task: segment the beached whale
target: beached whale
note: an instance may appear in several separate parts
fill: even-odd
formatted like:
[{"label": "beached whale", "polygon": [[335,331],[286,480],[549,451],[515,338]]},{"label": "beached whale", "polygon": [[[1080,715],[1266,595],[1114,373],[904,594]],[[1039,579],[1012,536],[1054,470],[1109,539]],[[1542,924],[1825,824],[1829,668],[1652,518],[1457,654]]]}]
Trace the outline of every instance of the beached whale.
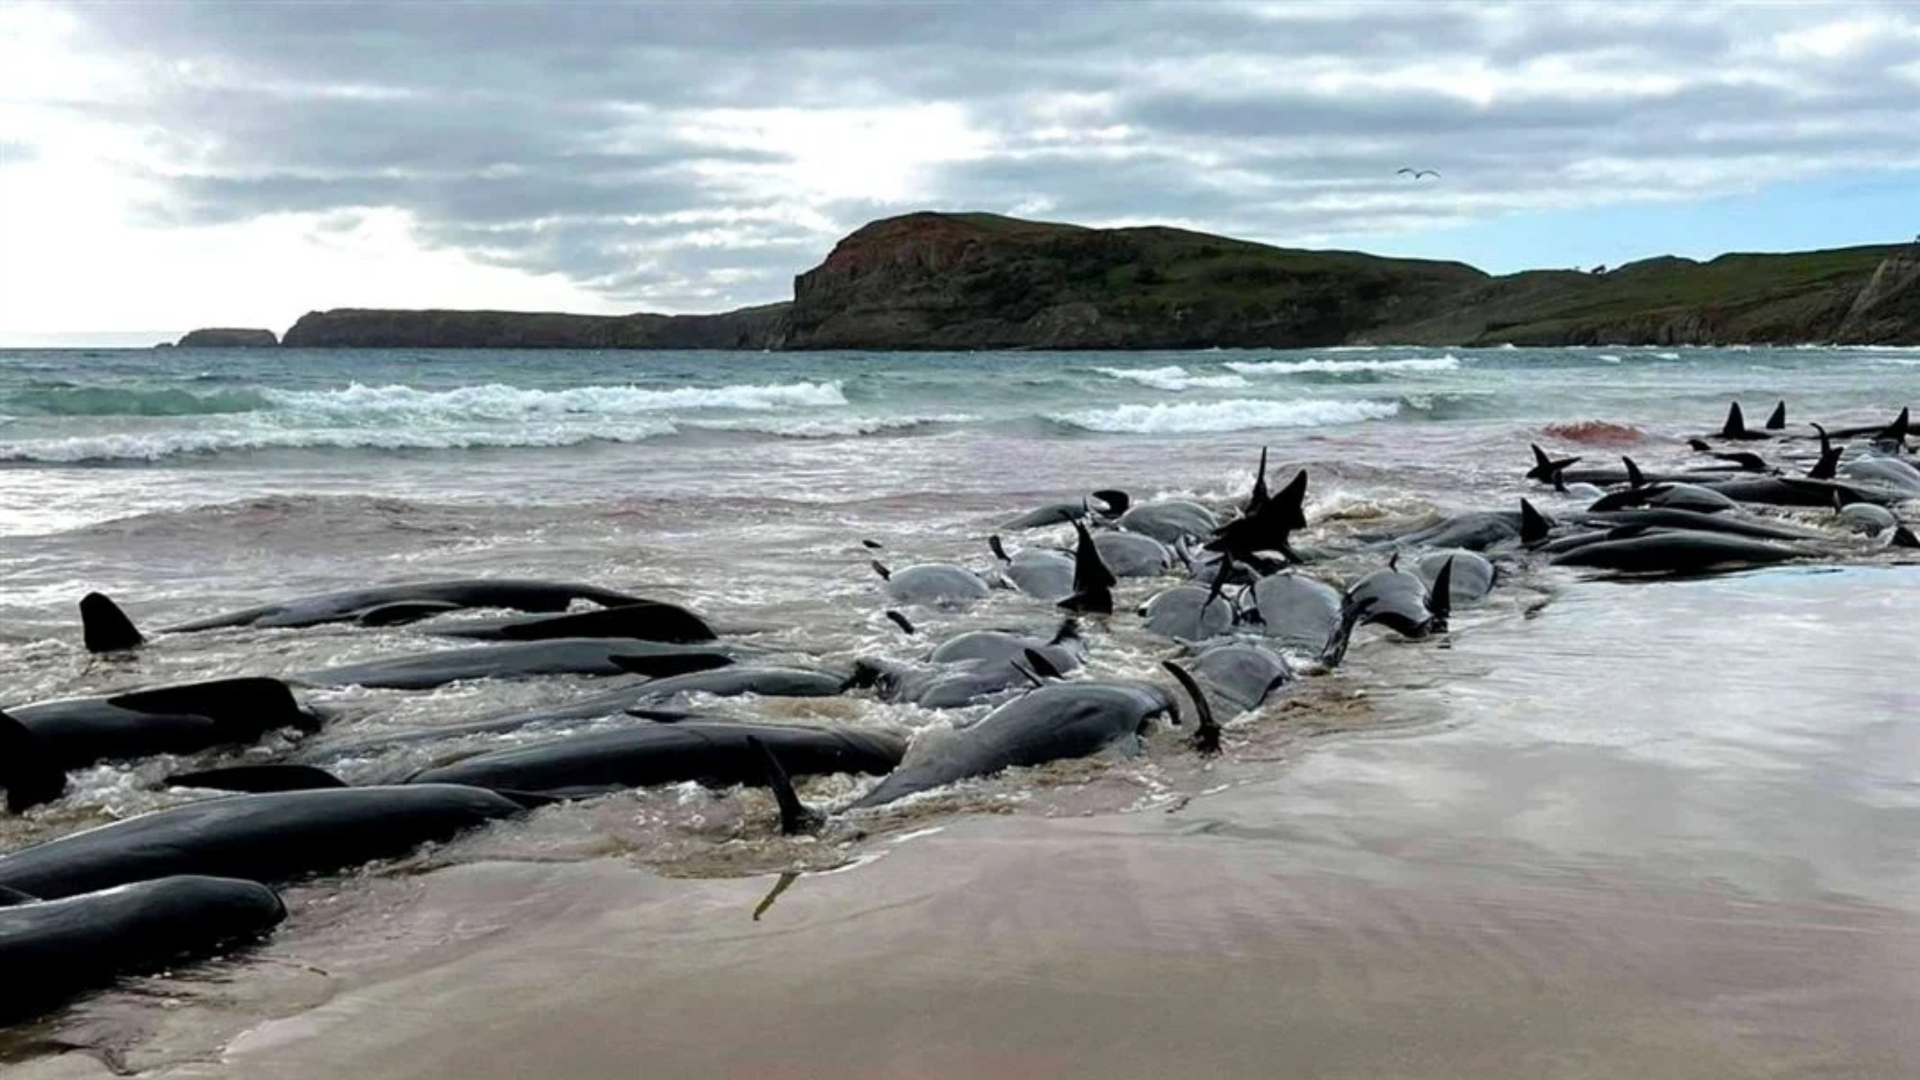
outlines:
[{"label": "beached whale", "polygon": [[1267,636],[1275,639],[1288,648],[1317,653],[1327,645],[1340,621],[1342,593],[1332,586],[1293,571],[1284,571],[1257,580],[1243,599],[1247,605],[1243,619]]},{"label": "beached whale", "polygon": [[1,896],[0,900],[0,1022],[16,1021],[55,1008],[76,995],[108,984],[119,976],[153,971],[261,936],[285,918],[285,908],[274,891],[254,881],[190,875],[175,875],[54,899],[40,899],[20,893],[11,904]]},{"label": "beached whale", "polygon": [[1002,562],[1001,574],[1023,593],[1044,601],[1057,601],[1073,594],[1074,559],[1071,554],[1049,548],[1027,547],[1012,555],[1008,554],[998,535],[989,536],[989,546],[996,558]]},{"label": "beached whale", "polygon": [[1083,522],[1074,524],[1077,538],[1071,594],[1056,605],[1064,610],[1088,614],[1111,614],[1113,610],[1112,588],[1117,584],[1117,578],[1104,561],[1098,544]]},{"label": "beached whale", "polygon": [[1159,637],[1183,641],[1203,641],[1230,632],[1235,622],[1234,603],[1220,594],[1227,575],[1218,575],[1211,587],[1189,584],[1179,585],[1156,594],[1140,606],[1139,613],[1145,620],[1147,631]]},{"label": "beached whale", "polygon": [[1347,591],[1343,605],[1362,610],[1361,623],[1383,625],[1405,637],[1417,639],[1446,630],[1451,610],[1453,558],[1448,557],[1442,563],[1430,582],[1417,574],[1391,567],[1369,573]]},{"label": "beached whale", "polygon": [[1625,573],[1694,573],[1772,564],[1807,557],[1810,553],[1784,544],[1729,535],[1690,531],[1650,530],[1634,535],[1608,537],[1555,555],[1551,561],[1556,565],[1602,569]]},{"label": "beached whale", "polygon": [[1273,694],[1293,680],[1294,672],[1284,659],[1272,650],[1255,642],[1235,641],[1214,645],[1198,653],[1189,664],[1195,678],[1217,698],[1231,707],[1231,712],[1236,714],[1256,710]]},{"label": "beached whale", "polygon": [[105,761],[125,761],[162,754],[188,754],[220,746],[253,743],[271,731],[291,728],[310,733],[320,730],[320,717],[300,705],[284,682],[268,678],[237,678],[146,689],[105,696],[16,705],[0,713],[0,786],[8,791],[8,808],[16,813],[60,796],[66,788],[65,772]]},{"label": "beached whale", "polygon": [[1008,631],[971,631],[954,636],[932,650],[923,663],[870,657],[857,661],[848,687],[871,687],[882,700],[914,704],[927,708],[958,708],[1030,685],[1035,678],[1059,678],[1081,666],[1084,649],[1074,621],[1068,619],[1051,638]]},{"label": "beached whale", "polygon": [[536,613],[562,613],[577,600],[610,607],[647,603],[640,598],[584,584],[501,578],[497,579],[458,579],[380,586],[299,597],[162,628],[161,633],[184,633],[231,627],[295,628],[356,621],[374,610],[396,604],[432,604],[437,612],[459,609],[497,608]]},{"label": "beached whale", "polygon": [[641,602],[572,613],[431,624],[422,628],[433,635],[493,641],[538,641],[565,638],[610,637],[674,643],[695,643],[715,640],[718,635],[701,617],[677,605],[654,601]]},{"label": "beached whale", "polygon": [[515,642],[458,648],[384,658],[311,671],[296,676],[297,681],[314,686],[356,686],[410,690],[429,689],[457,681],[486,678],[519,679],[556,675],[612,676],[636,670],[619,662],[620,657],[654,660],[654,671],[677,662],[721,664],[740,654],[740,647],[720,642],[677,644],[633,639],[592,637]]},{"label": "beached whale", "polygon": [[271,884],[406,854],[424,842],[444,840],[468,829],[523,811],[522,803],[483,788],[445,784],[418,784],[220,797],[156,811],[50,840],[0,857],[0,885],[44,899],[57,899],[135,882],[182,874],[228,877]]},{"label": "beached whale", "polygon": [[1220,525],[1212,511],[1196,503],[1185,500],[1163,500],[1133,506],[1119,517],[1116,524],[1121,530],[1148,536],[1168,546],[1186,539],[1210,536]]},{"label": "beached whale", "polygon": [[991,590],[991,584],[979,575],[957,565],[938,563],[919,564],[894,571],[876,560],[869,564],[883,581],[883,591],[891,602],[902,605],[930,607],[959,607],[986,597]]},{"label": "beached whale", "polygon": [[1091,498],[1080,502],[1060,502],[1041,507],[1006,522],[1001,528],[1007,530],[1020,530],[1068,524],[1091,517],[1110,520],[1122,516],[1130,507],[1132,498],[1124,491],[1109,489],[1091,493]]},{"label": "beached whale", "polygon": [[1146,684],[1107,682],[1051,683],[1005,704],[895,771],[851,808],[870,808],[963,779],[994,773],[1010,767],[1038,765],[1057,760],[1087,756],[1115,746],[1131,752],[1138,749],[1140,736],[1151,719],[1175,713],[1173,702],[1162,689]]},{"label": "beached whale", "polygon": [[[827,727],[690,719],[664,723],[650,721],[612,730],[574,734],[476,754],[420,770],[398,782],[402,784],[453,784],[565,798],[580,798],[633,788],[694,781],[715,786],[765,783],[761,759],[745,742],[750,735],[776,748],[790,771],[798,776],[843,773],[886,774],[898,765],[906,749],[905,739],[887,732],[838,726]],[[171,785],[251,792],[280,791],[346,787],[344,783],[322,770],[300,765],[267,765],[209,769],[169,777]]]}]

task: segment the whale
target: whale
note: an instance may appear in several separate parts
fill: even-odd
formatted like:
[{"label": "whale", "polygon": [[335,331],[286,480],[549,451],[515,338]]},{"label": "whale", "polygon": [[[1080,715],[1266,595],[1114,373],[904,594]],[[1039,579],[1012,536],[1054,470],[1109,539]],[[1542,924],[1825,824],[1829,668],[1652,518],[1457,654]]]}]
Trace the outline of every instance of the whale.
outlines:
[{"label": "whale", "polygon": [[1036,599],[1053,602],[1073,594],[1074,557],[1068,553],[1041,547],[1027,547],[1009,556],[998,535],[989,536],[989,548],[1002,564],[1001,573],[1019,591]]},{"label": "whale", "polygon": [[20,901],[0,908],[0,1023],[19,1021],[54,1009],[78,995],[110,984],[118,977],[155,971],[260,938],[285,919],[286,911],[276,892],[253,881],[195,875],[174,875],[51,899],[18,894]]},{"label": "whale", "polygon": [[739,647],[722,643],[674,644],[633,639],[597,637],[527,641],[465,647],[383,658],[302,673],[294,677],[303,684],[328,687],[359,686],[373,688],[423,690],[470,679],[522,679],[555,675],[611,676],[634,670],[618,662],[620,657],[674,658],[709,658],[721,664],[740,654]]},{"label": "whale", "polygon": [[1109,489],[1093,492],[1091,500],[1080,502],[1060,502],[1046,505],[1012,519],[1001,526],[1002,530],[1022,530],[1068,524],[1090,517],[1113,519],[1122,516],[1131,506],[1131,498],[1125,491]]},{"label": "whale", "polygon": [[895,571],[876,560],[869,565],[882,579],[884,593],[891,602],[902,605],[945,608],[960,607],[986,597],[992,586],[983,578],[971,571],[952,564],[930,563],[911,566]]},{"label": "whale", "polygon": [[[1730,404],[1728,415],[1722,428],[1715,437],[1725,440],[1750,441],[1763,440],[1771,437],[1766,431],[1753,431],[1746,428],[1741,407],[1736,401]],[[1784,428],[1784,407],[1779,412]]]},{"label": "whale", "polygon": [[1583,514],[1573,518],[1574,522],[1609,529],[1635,526],[1724,533],[1758,539],[1793,540],[1822,539],[1823,535],[1816,531],[1737,512],[1706,513],[1666,508],[1656,508]]},{"label": "whale", "polygon": [[1263,577],[1255,582],[1244,598],[1249,607],[1242,619],[1286,648],[1316,653],[1325,647],[1340,622],[1342,593],[1333,586],[1293,571],[1285,571]]},{"label": "whale", "polygon": [[1307,528],[1304,505],[1309,476],[1303,468],[1278,492],[1259,502],[1252,511],[1225,523],[1215,530],[1203,546],[1206,550],[1232,555],[1243,563],[1259,565],[1263,552],[1277,552],[1294,564],[1301,560],[1291,544],[1291,533]]},{"label": "whale", "polygon": [[1447,630],[1451,608],[1453,559],[1448,556],[1429,582],[1417,574],[1391,566],[1368,574],[1347,591],[1343,605],[1361,610],[1361,623],[1383,625],[1404,637],[1418,639]]},{"label": "whale", "polygon": [[1057,679],[1081,666],[1084,650],[1075,621],[1068,619],[1050,639],[1011,631],[988,630],[964,632],[938,645],[922,663],[871,657],[857,661],[848,687],[871,687],[880,699],[932,708],[958,708],[1027,686],[1037,675]]},{"label": "whale", "polygon": [[1206,537],[1219,527],[1219,523],[1213,512],[1205,507],[1187,500],[1162,500],[1154,502],[1134,505],[1118,518],[1116,524],[1123,531],[1146,535],[1168,546],[1192,537]]},{"label": "whale", "polygon": [[1235,715],[1256,710],[1274,693],[1293,681],[1295,674],[1282,656],[1256,642],[1234,641],[1208,647],[1194,656],[1190,663],[1191,672],[1201,685],[1212,692],[1213,697],[1231,706],[1231,712]]},{"label": "whale", "polygon": [[1102,561],[1115,576],[1122,578],[1141,578],[1162,576],[1173,564],[1174,558],[1171,549],[1160,541],[1143,534],[1106,530],[1094,534],[1094,542]]},{"label": "whale", "polygon": [[417,784],[224,796],[155,811],[64,836],[0,856],[0,885],[49,900],[180,874],[235,878],[270,885],[406,854],[424,842],[446,840],[462,832],[523,811],[523,803],[483,788],[444,784]]},{"label": "whale", "polygon": [[1490,594],[1498,578],[1497,570],[1493,563],[1478,553],[1464,550],[1443,550],[1423,553],[1415,562],[1414,571],[1432,592],[1436,587],[1442,570],[1448,570],[1450,592],[1448,602],[1450,608],[1479,602]]},{"label": "whale", "polygon": [[1110,748],[1137,753],[1142,733],[1153,719],[1176,713],[1175,705],[1165,691],[1149,684],[1077,681],[1047,684],[1005,704],[894,770],[849,809],[869,809],[964,779],[994,774],[1004,769],[1088,756]]},{"label": "whale", "polygon": [[292,729],[311,734],[321,727],[320,717],[301,706],[283,681],[265,678],[238,678],[139,690],[101,697],[70,699],[14,706],[0,714],[0,787],[7,789],[8,809],[15,814],[63,795],[67,772],[102,762],[133,760],[163,754],[189,754],[222,746],[254,743],[270,731]]},{"label": "whale", "polygon": [[1062,610],[1090,614],[1111,614],[1113,610],[1112,588],[1117,584],[1117,578],[1105,563],[1098,544],[1084,523],[1076,522],[1074,526],[1077,538],[1071,594],[1056,605]]},{"label": "whale", "polygon": [[676,605],[654,601],[641,602],[573,613],[525,616],[517,618],[453,622],[423,627],[427,632],[439,636],[491,641],[539,641],[566,638],[610,637],[674,643],[713,642],[718,636],[709,624],[694,613]]},{"label": "whale", "polygon": [[355,622],[368,612],[393,604],[418,603],[433,604],[438,611],[481,608],[500,608],[536,613],[564,612],[576,601],[587,601],[607,608],[645,603],[641,598],[585,584],[502,578],[498,579],[458,579],[387,585],[298,597],[161,628],[160,633],[185,633],[226,628],[301,628],[334,623]]},{"label": "whale", "polygon": [[1766,565],[1808,557],[1808,552],[1778,543],[1723,534],[1672,530],[1651,530],[1634,535],[1604,539],[1552,556],[1555,565],[1609,570],[1629,574],[1683,574]]},{"label": "whale", "polygon": [[[696,693],[718,696],[737,696],[747,694],[778,697],[813,697],[838,695],[848,687],[849,675],[810,669],[759,665],[730,665],[654,679],[636,688],[633,699],[625,711],[631,714],[645,715],[662,702]],[[651,667],[636,667],[637,673],[646,673]],[[616,662],[629,663],[625,658],[616,658]]]},{"label": "whale", "polygon": [[1717,482],[1706,485],[1737,502],[1777,506],[1827,508],[1831,506],[1836,494],[1849,502],[1869,502],[1886,505],[1902,501],[1906,496],[1897,491],[1889,491],[1866,485],[1841,483],[1836,481],[1781,476],[1777,477],[1754,477]]},{"label": "whale", "polygon": [[[591,797],[616,791],[693,781],[716,787],[765,782],[760,758],[745,741],[753,736],[776,748],[791,773],[810,776],[836,773],[885,774],[897,766],[905,753],[906,740],[889,732],[838,726],[755,723],[710,719],[688,719],[669,722],[645,722],[612,730],[578,733],[475,754],[418,770],[398,782],[402,784],[450,784],[566,799]],[[170,785],[250,792],[342,788],[347,785],[325,771],[298,765],[268,765],[210,769],[168,777]]]},{"label": "whale", "polygon": [[1200,641],[1220,636],[1230,631],[1235,623],[1235,608],[1232,601],[1222,596],[1222,588],[1231,573],[1220,573],[1210,587],[1191,584],[1179,585],[1156,594],[1140,605],[1139,614],[1144,618],[1147,631],[1159,637],[1185,641]]}]

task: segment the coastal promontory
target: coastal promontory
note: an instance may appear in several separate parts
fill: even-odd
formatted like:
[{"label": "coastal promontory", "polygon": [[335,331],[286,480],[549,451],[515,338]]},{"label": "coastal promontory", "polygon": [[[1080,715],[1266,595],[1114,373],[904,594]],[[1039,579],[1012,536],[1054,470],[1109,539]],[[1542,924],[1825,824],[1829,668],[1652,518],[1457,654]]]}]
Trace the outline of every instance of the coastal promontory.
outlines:
[{"label": "coastal promontory", "polygon": [[490,311],[343,309],[309,313],[286,332],[284,345],[300,347],[656,349],[863,349],[867,350],[1289,348],[1353,344],[1408,344],[1436,346],[1689,345],[1837,343],[1920,344],[1920,245],[1896,244],[1789,253],[1727,254],[1706,262],[1663,256],[1610,268],[1534,270],[1499,277],[1459,262],[1386,257],[1350,251],[1290,249],[1169,227],[1091,228],[978,213],[920,212],[871,222],[839,241],[820,265],[797,275],[791,301],[709,315],[638,314],[606,316]]}]

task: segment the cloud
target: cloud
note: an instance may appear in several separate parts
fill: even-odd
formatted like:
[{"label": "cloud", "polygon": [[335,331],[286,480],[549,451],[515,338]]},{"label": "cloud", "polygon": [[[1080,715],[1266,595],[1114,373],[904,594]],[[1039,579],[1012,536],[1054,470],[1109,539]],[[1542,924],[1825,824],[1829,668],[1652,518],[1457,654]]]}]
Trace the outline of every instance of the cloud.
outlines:
[{"label": "cloud", "polygon": [[[567,283],[611,307],[694,310],[775,299],[843,233],[875,215],[934,206],[1025,213],[1093,224],[1167,222],[1281,243],[1337,243],[1343,237],[1414,232],[1525,211],[1736,194],[1775,180],[1920,165],[1920,125],[1912,122],[1920,14],[1902,5],[1357,3],[711,3],[691,4],[16,4],[21,40],[54,40],[72,61],[14,81],[0,97],[15,172],[62,167],[85,132],[93,165],[125,178],[135,228],[191,230],[300,219],[312,233],[377,212],[422,250]],[[1440,170],[1444,183],[1412,184],[1394,173],[1402,164]]]}]

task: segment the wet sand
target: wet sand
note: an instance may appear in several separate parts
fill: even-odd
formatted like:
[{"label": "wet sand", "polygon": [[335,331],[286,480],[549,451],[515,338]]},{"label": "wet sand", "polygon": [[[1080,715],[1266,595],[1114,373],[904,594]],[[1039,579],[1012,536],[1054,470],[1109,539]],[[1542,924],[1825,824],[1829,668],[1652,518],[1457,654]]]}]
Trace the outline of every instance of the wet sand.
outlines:
[{"label": "wet sand", "polygon": [[[362,906],[330,920],[323,890],[295,891],[295,918],[262,956],[234,964],[154,1021],[155,1035],[123,1062],[156,1077],[916,1077],[1728,1077],[1903,1078],[1920,1068],[1920,681],[1912,676],[1920,570],[1777,571],[1688,584],[1576,586],[1538,615],[1458,633],[1448,648],[1394,648],[1381,728],[1315,740],[1287,768],[1247,780],[1233,753],[1253,736],[1231,732],[1228,755],[1178,797],[1125,813],[1049,816],[1037,811],[938,819],[937,831],[872,836],[854,866],[797,878],[755,918],[777,878],[667,879],[614,858],[565,863],[480,861],[365,882]],[[72,1054],[9,1067],[31,1079],[105,1075],[97,1060]]]}]

